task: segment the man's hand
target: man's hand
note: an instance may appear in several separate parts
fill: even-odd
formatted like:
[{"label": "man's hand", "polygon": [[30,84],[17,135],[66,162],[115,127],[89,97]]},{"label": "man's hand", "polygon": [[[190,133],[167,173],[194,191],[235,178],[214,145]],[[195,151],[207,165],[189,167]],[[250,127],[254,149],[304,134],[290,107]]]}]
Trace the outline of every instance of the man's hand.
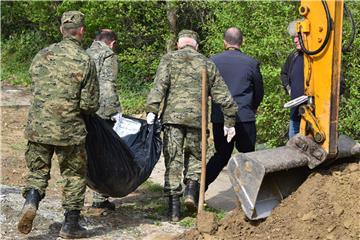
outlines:
[{"label": "man's hand", "polygon": [[121,122],[123,117],[122,118],[122,113],[118,113],[114,115],[111,117],[112,122],[113,121],[121,123],[119,122]]},{"label": "man's hand", "polygon": [[154,113],[150,112],[147,114],[147,124],[150,124],[148,125],[153,124],[154,124],[154,123],[156,116]]},{"label": "man's hand", "polygon": [[227,128],[229,127],[224,126],[224,136],[227,136],[227,142],[231,142],[231,141],[235,135],[236,133],[235,128],[233,127]]}]

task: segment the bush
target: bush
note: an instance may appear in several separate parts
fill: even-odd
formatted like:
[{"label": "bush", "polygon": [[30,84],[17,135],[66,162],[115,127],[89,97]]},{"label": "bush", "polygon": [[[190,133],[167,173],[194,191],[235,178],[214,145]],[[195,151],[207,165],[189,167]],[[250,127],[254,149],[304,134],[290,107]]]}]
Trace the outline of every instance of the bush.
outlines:
[{"label": "bush", "polygon": [[2,74],[2,80],[6,80],[15,85],[19,84],[26,85],[30,85],[30,79],[28,75],[28,70],[32,59],[36,53],[46,45],[46,42],[44,42],[44,37],[38,32],[27,31],[23,31],[23,32],[12,35],[7,39],[2,41],[2,52],[1,56]]},{"label": "bush", "polygon": [[[166,39],[170,39],[170,31],[166,18],[167,3],[158,1],[140,2],[106,1],[43,1],[39,2],[27,1],[18,1],[14,2],[2,2],[1,7],[2,12],[1,19],[2,24],[1,33],[2,54],[1,61],[2,80],[8,80],[14,84],[30,84],[27,73],[31,60],[38,50],[47,45],[61,40],[61,36],[58,30],[62,13],[69,10],[79,10],[85,13],[86,33],[84,43],[84,47],[90,46],[96,31],[102,28],[110,28],[118,33],[118,51],[120,64],[118,80],[119,93],[125,113],[130,114],[142,112],[159,60],[166,50]],[[185,28],[197,30],[201,38],[200,51],[206,55],[210,56],[223,50],[223,33],[229,26],[236,26],[241,29],[245,37],[242,51],[258,60],[261,64],[261,71],[264,79],[265,95],[257,115],[258,142],[274,146],[283,144],[286,140],[286,133],[289,120],[289,110],[283,109],[283,104],[290,99],[284,94],[279,77],[280,69],[287,56],[293,49],[292,41],[286,30],[288,23],[293,20],[299,18],[298,11],[299,2],[290,1],[208,1],[172,2],[177,8],[178,24],[178,30]],[[354,43],[353,51],[343,57],[343,70],[347,85],[347,92],[342,98],[339,117],[340,131],[356,139],[360,139],[360,67],[359,51],[360,41],[359,36]],[[358,22],[360,18],[360,3],[355,1],[346,2]],[[348,42],[350,29],[348,20],[344,18],[344,43]]]},{"label": "bush", "polygon": [[207,36],[204,49],[207,54],[210,55],[223,51],[223,34],[225,30],[231,26],[236,26],[243,32],[244,38],[244,42],[241,50],[246,54],[250,55],[261,63],[261,70],[263,77],[265,94],[264,99],[258,110],[257,123],[258,143],[266,143],[271,146],[282,145],[286,140],[287,125],[289,120],[289,111],[282,108],[285,102],[289,100],[285,95],[280,83],[280,69],[287,56],[293,49],[292,41],[286,30],[289,22],[297,18],[297,4],[286,2],[254,2],[231,2],[221,3],[215,2],[211,4],[211,9],[213,16],[209,17],[209,21],[206,26]]}]

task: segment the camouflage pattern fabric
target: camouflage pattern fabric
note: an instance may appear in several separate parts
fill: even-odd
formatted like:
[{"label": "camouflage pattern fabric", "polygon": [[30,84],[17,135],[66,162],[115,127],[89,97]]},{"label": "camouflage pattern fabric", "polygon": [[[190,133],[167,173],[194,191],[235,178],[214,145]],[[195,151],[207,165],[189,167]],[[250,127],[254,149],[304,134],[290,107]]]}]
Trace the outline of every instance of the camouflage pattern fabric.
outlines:
[{"label": "camouflage pattern fabric", "polygon": [[68,12],[64,12],[61,19],[61,26],[65,28],[76,28],[84,26],[84,21],[85,15],[79,11],[66,11]]},{"label": "camouflage pattern fabric", "polygon": [[225,125],[229,127],[234,126],[235,122],[235,116],[237,109],[236,105],[231,96],[228,89],[214,63],[190,46],[187,46],[183,48],[169,53],[162,58],[157,70],[156,76],[154,81],[155,85],[148,96],[146,110],[148,112],[159,113],[161,102],[164,101],[164,106],[162,110],[162,124],[174,124],[197,128],[201,128],[201,69],[205,67],[207,71],[208,81],[208,93],[212,98],[214,102],[219,104],[223,109],[225,121]]},{"label": "camouflage pattern fabric", "polygon": [[86,187],[86,181],[85,179],[87,166],[86,157],[86,153],[84,145],[64,146],[57,146],[33,142],[29,141],[25,155],[26,163],[29,170],[30,170],[27,177],[27,184],[23,191],[23,196],[26,197],[26,193],[32,188],[38,190],[42,198],[45,196],[45,191],[48,184],[48,180],[50,179],[51,161],[53,155],[55,152],[57,156],[61,174],[64,183],[63,192],[63,206],[65,210],[79,210],[83,207]]},{"label": "camouflage pattern fabric", "polygon": [[198,44],[199,40],[199,37],[197,33],[197,32],[191,30],[183,29],[185,30],[181,30],[178,35],[178,39],[179,39],[183,37],[188,37],[194,39]]},{"label": "camouflage pattern fabric", "polygon": [[95,191],[93,191],[93,203],[101,203],[106,201],[107,199],[108,201],[108,196],[103,195]]},{"label": "camouflage pattern fabric", "polygon": [[118,97],[116,83],[117,79],[118,67],[117,57],[111,48],[108,47],[104,42],[100,41],[94,41],[89,49],[87,49],[87,52],[91,57],[95,63],[97,71],[97,75],[99,83],[100,91],[100,95],[99,102],[100,106],[97,114],[104,119],[110,119],[112,115],[119,113],[122,111]]},{"label": "camouflage pattern fabric", "polygon": [[82,117],[82,113],[88,114],[96,112],[99,106],[98,100],[99,96],[99,87],[97,79],[95,66],[86,52],[81,47],[79,42],[75,39],[71,37],[65,37],[62,41],[49,46],[38,53],[33,60],[29,72],[32,80],[33,100],[29,112],[27,124],[25,130],[25,137],[30,141],[59,146],[65,146],[78,145],[84,143],[87,132]]},{"label": "camouflage pattern fabric", "polygon": [[182,185],[182,178],[184,172],[184,182],[191,180],[199,182],[201,171],[201,133],[200,129],[174,125],[166,125],[164,128],[164,141],[163,151],[166,169],[165,176],[164,191],[166,195],[181,195],[183,190]]}]

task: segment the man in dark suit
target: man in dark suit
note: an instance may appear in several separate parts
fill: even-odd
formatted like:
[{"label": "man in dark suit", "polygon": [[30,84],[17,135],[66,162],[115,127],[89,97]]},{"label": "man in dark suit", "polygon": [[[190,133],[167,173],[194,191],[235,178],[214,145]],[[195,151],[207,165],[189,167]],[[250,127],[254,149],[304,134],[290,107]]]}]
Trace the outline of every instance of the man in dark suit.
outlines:
[{"label": "man in dark suit", "polygon": [[[288,55],[286,61],[282,67],[280,76],[285,92],[290,96],[292,100],[304,95],[304,54],[302,49],[300,45],[299,38],[298,34],[295,29],[296,22],[301,21],[301,19],[290,22],[288,26],[288,32],[291,37],[293,37],[293,41],[295,46],[295,50]],[[289,139],[296,135],[300,130],[300,126],[301,116],[299,113],[299,106],[291,108],[290,114],[289,135]],[[345,87],[345,80],[341,72],[340,79],[340,94],[344,93]],[[303,33],[303,39],[305,36]]]},{"label": "man in dark suit", "polygon": [[216,151],[207,164],[206,173],[206,189],[217,177],[223,168],[228,163],[234,148],[234,144],[239,152],[250,152],[255,150],[256,134],[255,114],[263,98],[264,91],[262,77],[259,67],[259,62],[240,51],[240,47],[242,43],[243,37],[239,29],[232,27],[227,29],[224,35],[224,45],[225,51],[216,55],[211,58],[219,70],[221,75],[229,89],[229,91],[238,107],[235,126],[236,135],[229,143],[224,135],[224,118],[220,107],[212,101],[212,107],[211,120],[213,124],[213,130],[215,149]]}]

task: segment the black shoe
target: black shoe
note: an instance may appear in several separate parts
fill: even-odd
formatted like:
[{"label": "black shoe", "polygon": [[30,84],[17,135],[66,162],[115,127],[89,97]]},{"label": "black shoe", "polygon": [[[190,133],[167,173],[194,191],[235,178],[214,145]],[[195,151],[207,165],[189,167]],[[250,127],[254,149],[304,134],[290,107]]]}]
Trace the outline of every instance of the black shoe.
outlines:
[{"label": "black shoe", "polygon": [[184,193],[184,204],[188,211],[195,212],[197,208],[199,191],[199,183],[196,181],[188,180],[186,186]]},{"label": "black shoe", "polygon": [[178,195],[172,195],[174,196],[169,196],[169,207],[168,216],[170,220],[170,221],[174,222],[178,222],[180,219],[180,199]]},{"label": "black shoe", "polygon": [[85,238],[89,237],[89,232],[84,228],[80,226],[79,221],[80,215],[80,211],[78,210],[74,210],[70,211],[66,211],[64,215],[65,215],[65,219],[59,234],[60,237],[67,239],[81,238]]},{"label": "black shoe", "polygon": [[93,208],[97,208],[106,209],[114,211],[115,209],[115,204],[107,200],[106,200],[102,202],[93,202],[92,205]]},{"label": "black shoe", "polygon": [[34,218],[35,218],[37,209],[38,209],[39,203],[41,199],[39,192],[35,189],[30,189],[26,194],[26,200],[22,209],[21,216],[18,225],[18,229],[21,233],[26,234],[27,234],[31,231]]}]

